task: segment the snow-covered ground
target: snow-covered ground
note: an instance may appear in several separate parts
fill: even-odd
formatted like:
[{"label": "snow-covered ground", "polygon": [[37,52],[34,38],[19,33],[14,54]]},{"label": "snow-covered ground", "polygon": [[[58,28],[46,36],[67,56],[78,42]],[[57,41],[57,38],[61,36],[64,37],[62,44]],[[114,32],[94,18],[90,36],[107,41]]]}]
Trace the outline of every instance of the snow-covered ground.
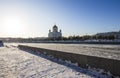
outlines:
[{"label": "snow-covered ground", "polygon": [[54,44],[50,43],[52,44],[44,43],[45,44],[41,43],[21,43],[22,45],[26,45],[36,47],[49,49],[63,51],[63,52],[67,52],[81,54],[93,56],[95,56],[107,58],[115,59],[120,60],[120,45],[110,45],[96,44]]},{"label": "snow-covered ground", "polygon": [[101,71],[98,71],[90,69],[83,69],[79,67],[78,67],[75,65],[73,65],[69,63],[67,63],[63,61],[59,61],[50,57],[44,55],[40,55],[34,54],[33,53],[29,51],[25,51],[19,50],[16,46],[10,45],[5,45],[5,47],[0,47],[0,78],[111,78],[111,75],[107,75],[103,74],[103,76]]}]

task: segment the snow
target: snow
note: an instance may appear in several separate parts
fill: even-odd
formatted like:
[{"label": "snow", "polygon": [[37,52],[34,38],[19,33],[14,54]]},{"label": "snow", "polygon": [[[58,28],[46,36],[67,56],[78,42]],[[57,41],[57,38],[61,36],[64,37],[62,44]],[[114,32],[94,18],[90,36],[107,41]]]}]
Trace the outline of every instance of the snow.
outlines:
[{"label": "snow", "polygon": [[112,76],[108,74],[102,74],[102,72],[101,71],[97,71],[90,68],[89,69],[85,69],[78,67],[77,68],[77,64],[71,64],[70,60],[65,62],[60,59],[58,60],[53,57],[51,59],[51,56],[47,56],[40,54],[34,54],[34,52],[29,51],[25,51],[19,50],[16,46],[12,45],[5,45],[5,47],[0,47],[0,78],[111,78]]},{"label": "snow", "polygon": [[[66,52],[80,54],[94,56],[107,58],[120,60],[120,45],[111,45],[97,44],[54,44],[50,43],[52,44],[44,43],[21,43],[22,45],[26,45],[34,47],[43,48],[55,50]],[[17,43],[16,45],[18,45]]]}]

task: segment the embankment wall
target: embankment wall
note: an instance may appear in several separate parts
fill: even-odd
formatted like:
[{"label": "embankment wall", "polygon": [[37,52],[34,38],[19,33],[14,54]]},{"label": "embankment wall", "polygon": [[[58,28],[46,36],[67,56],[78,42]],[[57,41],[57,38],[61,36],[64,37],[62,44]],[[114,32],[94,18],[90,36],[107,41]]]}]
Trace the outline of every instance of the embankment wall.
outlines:
[{"label": "embankment wall", "polygon": [[120,60],[111,59],[99,57],[94,56],[90,56],[86,55],[78,54],[71,53],[59,51],[47,49],[34,47],[23,45],[18,45],[18,48],[24,50],[30,50],[35,52],[39,52],[43,54],[50,55],[54,56],[54,57],[59,59],[71,61],[73,63],[78,63],[78,66],[85,68],[89,67],[87,66],[89,65],[90,67],[104,69],[106,71],[110,71],[113,75],[120,76]]}]

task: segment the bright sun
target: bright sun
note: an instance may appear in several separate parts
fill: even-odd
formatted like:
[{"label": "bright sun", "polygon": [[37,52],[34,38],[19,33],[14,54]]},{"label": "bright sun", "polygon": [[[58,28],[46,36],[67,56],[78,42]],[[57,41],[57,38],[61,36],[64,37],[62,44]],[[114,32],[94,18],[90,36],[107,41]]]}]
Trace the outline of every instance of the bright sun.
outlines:
[{"label": "bright sun", "polygon": [[15,36],[21,33],[22,32],[23,32],[25,24],[23,20],[25,19],[23,19],[19,16],[6,16],[3,20],[3,29],[5,33],[6,31],[6,34],[10,35]]}]

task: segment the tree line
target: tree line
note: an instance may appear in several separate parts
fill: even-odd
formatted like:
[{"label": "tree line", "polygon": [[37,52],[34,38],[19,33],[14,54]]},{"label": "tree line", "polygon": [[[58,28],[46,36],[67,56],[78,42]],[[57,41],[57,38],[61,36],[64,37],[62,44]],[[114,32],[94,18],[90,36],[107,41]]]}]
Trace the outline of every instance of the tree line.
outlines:
[{"label": "tree line", "polygon": [[73,36],[64,37],[54,38],[50,38],[46,37],[42,38],[43,37],[29,38],[0,38],[0,40],[4,41],[5,42],[24,42],[22,43],[27,42],[29,43],[30,42],[38,42],[51,41],[65,41],[74,40],[78,41],[91,40],[114,40],[118,38],[117,36],[111,35],[106,36],[98,35],[87,35],[81,36],[77,35],[73,35]]},{"label": "tree line", "polygon": [[118,38],[114,35],[102,36],[104,35],[87,35],[81,36],[77,35],[73,35],[73,36],[64,37],[56,38],[49,38],[46,40],[78,40],[76,41],[80,40],[82,41],[85,40],[114,40]]}]

